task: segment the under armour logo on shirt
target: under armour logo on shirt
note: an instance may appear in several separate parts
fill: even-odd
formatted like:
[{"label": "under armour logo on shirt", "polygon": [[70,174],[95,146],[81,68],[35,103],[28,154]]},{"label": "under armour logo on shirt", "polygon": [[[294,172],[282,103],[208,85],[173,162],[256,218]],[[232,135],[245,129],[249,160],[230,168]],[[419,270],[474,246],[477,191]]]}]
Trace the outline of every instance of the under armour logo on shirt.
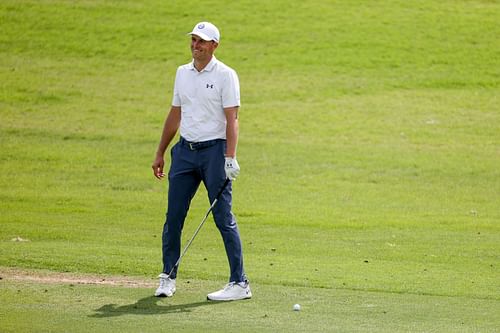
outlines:
[{"label": "under armour logo on shirt", "polygon": [[206,84],[206,88],[210,88],[213,89],[214,87],[214,85],[212,84]]}]

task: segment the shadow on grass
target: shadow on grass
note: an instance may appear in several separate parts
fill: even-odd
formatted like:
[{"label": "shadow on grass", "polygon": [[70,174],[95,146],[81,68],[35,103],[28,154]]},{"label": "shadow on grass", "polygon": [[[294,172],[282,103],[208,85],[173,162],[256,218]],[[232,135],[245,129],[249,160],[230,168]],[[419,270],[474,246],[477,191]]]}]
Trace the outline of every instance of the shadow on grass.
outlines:
[{"label": "shadow on grass", "polygon": [[184,304],[173,305],[163,304],[158,304],[165,298],[161,298],[150,296],[138,300],[136,303],[132,304],[119,306],[115,304],[108,304],[96,309],[96,313],[88,316],[92,318],[101,318],[114,317],[128,314],[145,315],[151,315],[185,312],[189,312],[194,308],[217,304],[216,302],[210,302],[206,301]]}]

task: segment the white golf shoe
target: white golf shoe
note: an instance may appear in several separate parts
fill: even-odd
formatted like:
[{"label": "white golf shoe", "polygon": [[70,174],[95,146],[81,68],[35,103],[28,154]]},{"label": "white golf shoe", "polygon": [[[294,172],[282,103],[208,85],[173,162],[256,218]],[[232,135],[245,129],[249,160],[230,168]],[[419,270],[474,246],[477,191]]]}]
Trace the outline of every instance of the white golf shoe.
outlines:
[{"label": "white golf shoe", "polygon": [[162,272],[159,276],[160,280],[160,284],[158,288],[155,292],[154,296],[159,297],[172,297],[176,290],[176,283],[175,279],[170,279],[168,275]]},{"label": "white golf shoe", "polygon": [[248,299],[252,297],[252,294],[248,282],[240,282],[238,283],[232,282],[227,284],[224,288],[218,291],[208,294],[207,297],[208,300],[217,301],[231,301],[244,299]]}]

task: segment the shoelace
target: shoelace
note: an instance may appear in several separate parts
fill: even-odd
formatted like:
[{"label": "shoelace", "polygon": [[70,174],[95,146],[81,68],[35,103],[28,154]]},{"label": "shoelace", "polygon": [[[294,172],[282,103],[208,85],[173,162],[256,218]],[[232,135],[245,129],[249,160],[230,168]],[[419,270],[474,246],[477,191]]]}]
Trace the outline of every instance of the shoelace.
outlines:
[{"label": "shoelace", "polygon": [[231,282],[227,284],[224,288],[225,292],[226,291],[234,287],[235,283],[236,282]]},{"label": "shoelace", "polygon": [[160,281],[160,288],[164,288],[168,285],[169,279],[167,278],[161,278]]},{"label": "shoelace", "polygon": [[226,291],[232,288],[236,285],[240,286],[242,288],[246,288],[246,285],[242,283],[231,282],[229,283],[224,287],[224,291]]}]

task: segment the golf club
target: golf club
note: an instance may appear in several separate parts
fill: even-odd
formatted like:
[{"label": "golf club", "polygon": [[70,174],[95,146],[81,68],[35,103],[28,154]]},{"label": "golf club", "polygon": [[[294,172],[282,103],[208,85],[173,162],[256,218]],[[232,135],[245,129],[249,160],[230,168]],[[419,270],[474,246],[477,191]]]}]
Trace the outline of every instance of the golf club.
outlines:
[{"label": "golf club", "polygon": [[202,221],[198,227],[195,231],[194,234],[185,247],[182,252],[174,266],[172,268],[168,275],[170,277],[174,270],[179,265],[181,260],[187,251],[189,247],[200,230],[205,222],[208,216],[216,204],[219,198],[223,191],[227,186],[231,179],[227,178],[226,179],[224,183],[205,215]]}]

